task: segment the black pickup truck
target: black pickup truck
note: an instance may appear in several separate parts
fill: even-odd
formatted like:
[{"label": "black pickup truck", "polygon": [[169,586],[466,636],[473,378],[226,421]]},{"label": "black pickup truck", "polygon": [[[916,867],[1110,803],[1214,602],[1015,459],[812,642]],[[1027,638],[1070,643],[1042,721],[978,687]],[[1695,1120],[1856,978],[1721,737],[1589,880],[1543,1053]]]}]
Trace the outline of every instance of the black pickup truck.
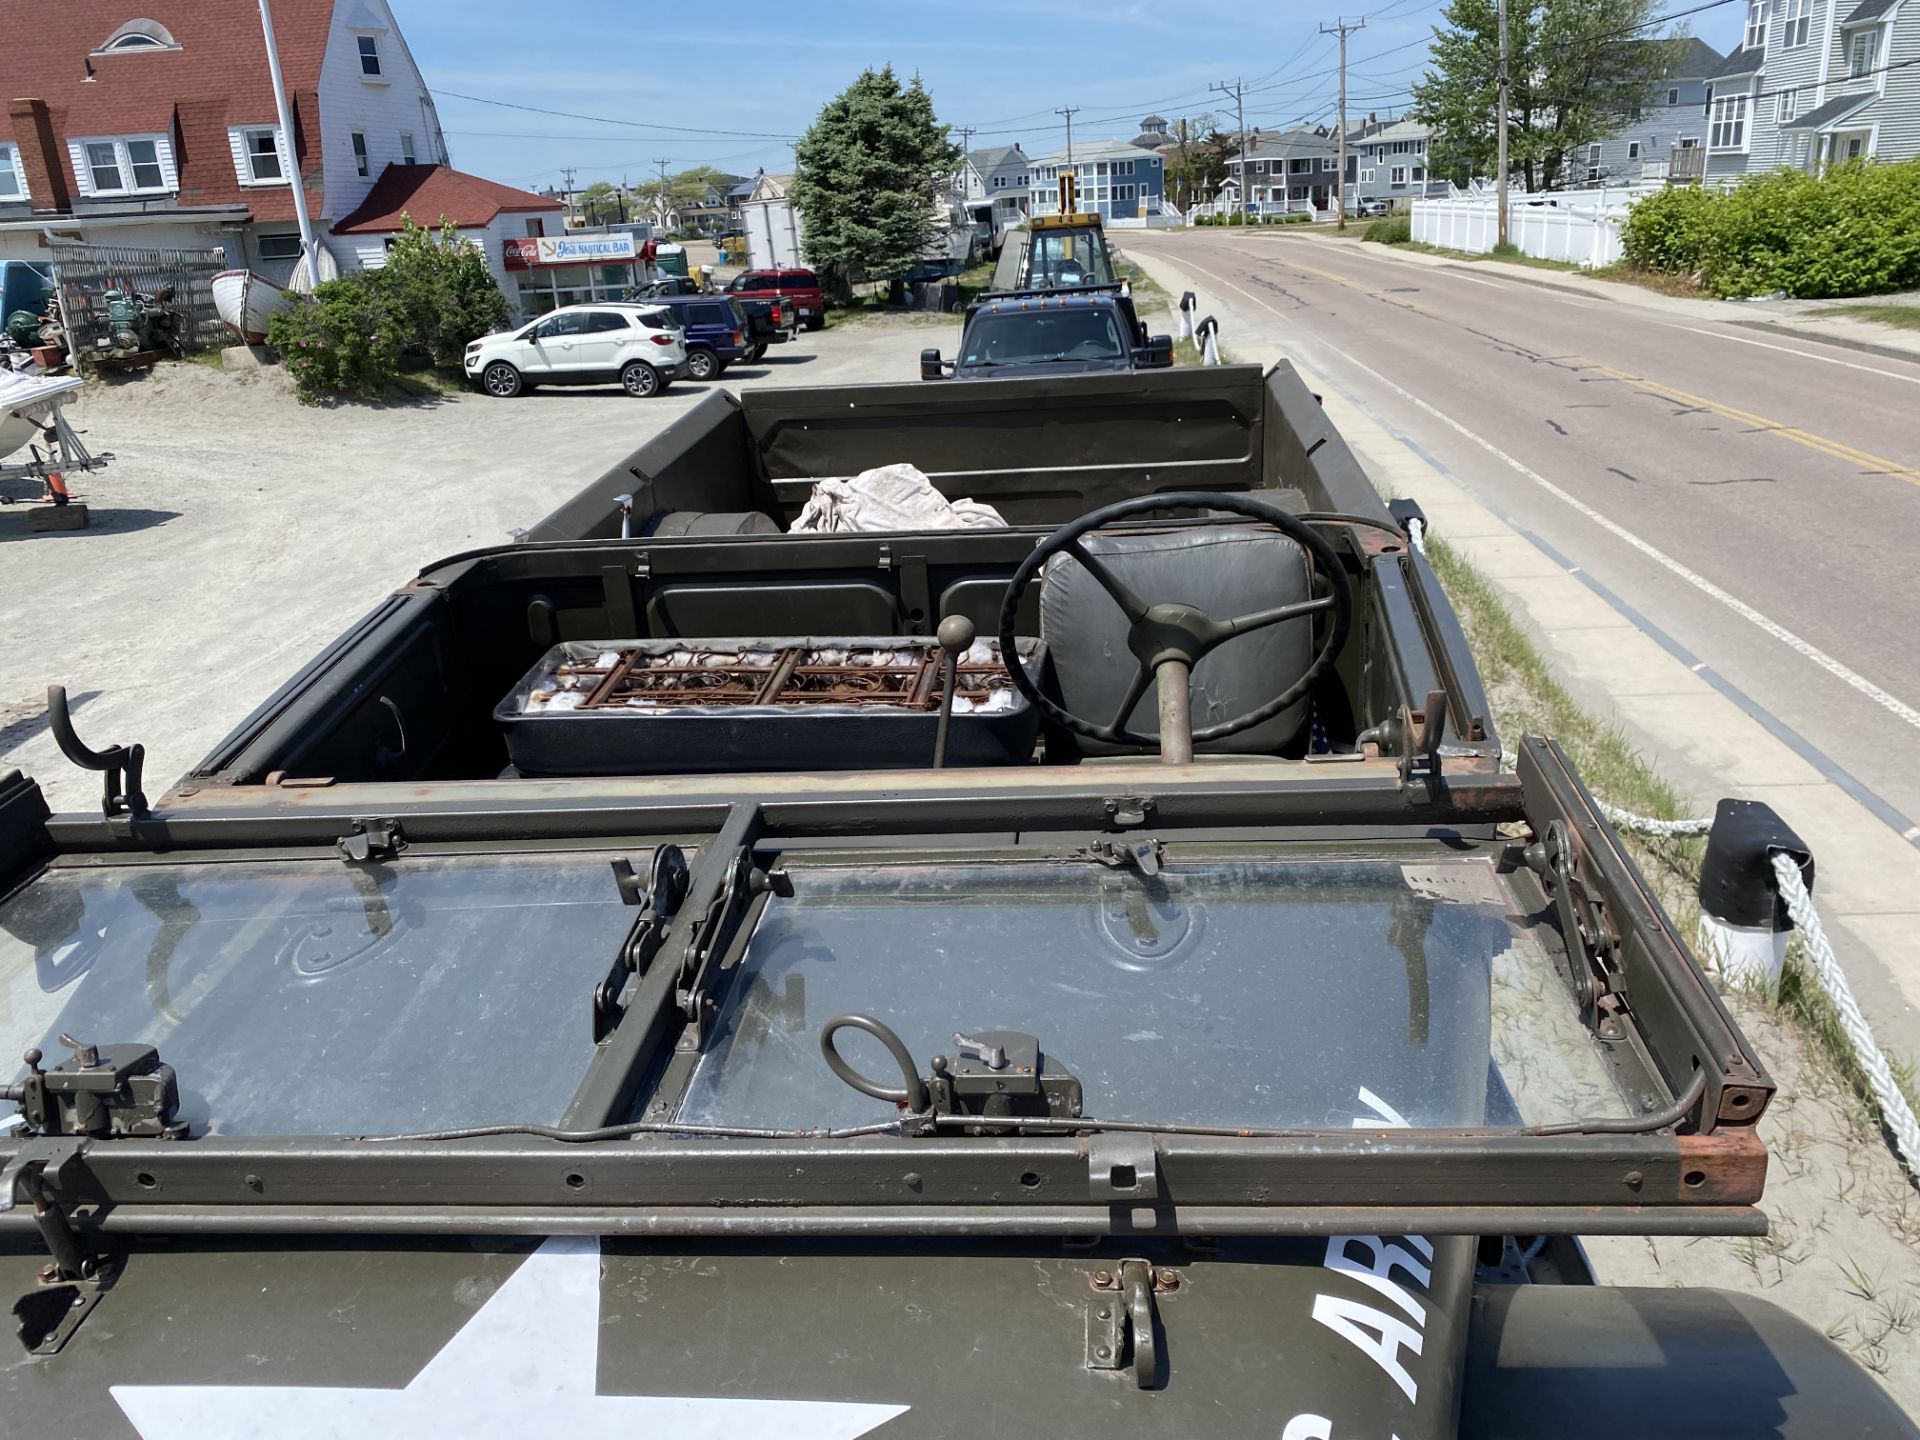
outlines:
[{"label": "black pickup truck", "polygon": [[[760,359],[769,345],[789,343],[799,331],[799,317],[795,302],[785,297],[752,298],[734,294],[735,300],[746,314],[751,326],[752,347],[744,358],[750,362]],[[706,294],[692,278],[681,276],[666,276],[628,291],[627,299],[639,300]]]},{"label": "black pickup truck", "polygon": [[1165,368],[1173,364],[1172,340],[1168,335],[1149,337],[1123,284],[986,294],[968,308],[957,359],[944,362],[937,347],[921,351],[921,379],[994,379]]}]

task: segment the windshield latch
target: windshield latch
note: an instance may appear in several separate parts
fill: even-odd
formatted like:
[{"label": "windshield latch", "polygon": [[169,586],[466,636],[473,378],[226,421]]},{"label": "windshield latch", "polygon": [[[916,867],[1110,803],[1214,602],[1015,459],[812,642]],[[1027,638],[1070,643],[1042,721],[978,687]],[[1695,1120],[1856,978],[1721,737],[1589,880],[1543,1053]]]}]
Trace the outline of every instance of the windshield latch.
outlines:
[{"label": "windshield latch", "polygon": [[1099,864],[1114,869],[1134,868],[1148,878],[1157,877],[1162,871],[1164,845],[1156,838],[1148,836],[1129,841],[1109,840],[1096,841],[1084,850],[1085,856]]},{"label": "windshield latch", "polygon": [[[984,1120],[1028,1118],[1074,1118],[1082,1115],[1083,1093],[1079,1080],[1043,1055],[1038,1037],[1022,1032],[992,1030],[954,1036],[955,1056],[934,1056],[927,1085],[932,1111],[937,1116],[979,1117]],[[991,1133],[997,1126],[963,1127],[968,1134]]]},{"label": "windshield latch", "polygon": [[352,863],[394,860],[406,844],[400,823],[393,818],[356,818],[349,833],[336,840],[336,848],[343,861]]},{"label": "windshield latch", "polygon": [[1156,1389],[1162,1382],[1165,1371],[1155,1296],[1177,1291],[1180,1282],[1176,1271],[1155,1268],[1144,1259],[1124,1259],[1113,1269],[1096,1270],[1091,1278],[1096,1297],[1087,1306],[1086,1367],[1091,1370],[1112,1371],[1130,1365],[1136,1385],[1142,1389]]},{"label": "windshield latch", "polygon": [[630,976],[644,973],[669,936],[670,923],[681,907],[690,886],[690,868],[681,847],[668,843],[655,847],[644,882],[626,857],[616,858],[610,863],[622,902],[640,909],[605,978],[594,988],[591,1024],[596,1045],[617,1025],[621,1012],[619,1000]]}]

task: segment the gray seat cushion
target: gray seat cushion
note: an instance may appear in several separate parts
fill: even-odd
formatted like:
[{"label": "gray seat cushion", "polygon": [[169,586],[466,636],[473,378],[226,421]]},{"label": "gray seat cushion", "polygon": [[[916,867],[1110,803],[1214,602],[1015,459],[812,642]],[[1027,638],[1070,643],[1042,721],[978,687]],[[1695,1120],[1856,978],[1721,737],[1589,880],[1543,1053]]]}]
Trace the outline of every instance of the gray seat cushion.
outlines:
[{"label": "gray seat cushion", "polygon": [[[1279,531],[1255,524],[1157,531],[1103,532],[1087,536],[1082,544],[1146,603],[1184,602],[1221,621],[1311,598],[1311,581],[1305,552]],[[1138,665],[1126,643],[1128,624],[1120,608],[1093,577],[1068,555],[1051,559],[1041,590],[1041,622],[1064,707],[1092,723],[1106,725],[1123,699]],[[1207,655],[1193,672],[1190,689],[1192,723],[1196,730],[1237,717],[1278,696],[1304,673],[1312,658],[1312,617],[1304,617],[1235,637]],[[1304,698],[1275,717],[1242,733],[1197,747],[1204,753],[1272,753],[1294,737],[1304,723],[1308,701]],[[1158,736],[1157,691],[1150,686],[1126,724],[1139,735]],[[1125,749],[1077,736],[1081,748],[1092,754],[1123,753]]]}]

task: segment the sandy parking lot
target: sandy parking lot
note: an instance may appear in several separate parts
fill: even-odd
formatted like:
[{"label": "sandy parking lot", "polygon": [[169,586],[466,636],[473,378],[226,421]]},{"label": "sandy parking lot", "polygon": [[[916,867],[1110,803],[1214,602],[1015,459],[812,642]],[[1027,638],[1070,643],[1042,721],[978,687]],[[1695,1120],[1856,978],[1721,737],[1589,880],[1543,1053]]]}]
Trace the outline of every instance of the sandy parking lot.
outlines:
[{"label": "sandy parking lot", "polygon": [[[655,400],[634,400],[616,387],[543,391],[508,402],[473,394],[387,407],[304,407],[293,399],[278,371],[234,376],[197,364],[173,364],[141,377],[95,385],[67,413],[92,450],[114,452],[115,463],[74,486],[92,508],[92,528],[78,533],[30,534],[24,506],[0,507],[0,583],[10,624],[0,656],[0,769],[19,766],[39,780],[56,810],[95,807],[99,780],[66,764],[44,730],[45,686],[66,684],[82,737],[94,744],[144,743],[150,795],[168,786],[311,655],[427,563],[464,549],[507,541],[509,529],[530,524],[694,404],[708,387],[681,381]],[[912,380],[921,346],[939,342],[925,322],[869,320],[802,335],[755,365],[735,366],[718,385],[729,389]]]}]

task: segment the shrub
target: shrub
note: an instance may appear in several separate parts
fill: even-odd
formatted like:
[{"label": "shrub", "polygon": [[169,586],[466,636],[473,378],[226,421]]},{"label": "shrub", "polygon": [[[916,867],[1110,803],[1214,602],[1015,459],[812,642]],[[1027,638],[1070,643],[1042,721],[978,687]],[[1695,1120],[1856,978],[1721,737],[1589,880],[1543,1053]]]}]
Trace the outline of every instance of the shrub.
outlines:
[{"label": "shrub", "polygon": [[1291,212],[1286,215],[1282,223],[1309,223],[1315,219],[1313,212],[1303,211],[1301,212]]},{"label": "shrub", "polygon": [[1370,222],[1362,238],[1368,241],[1387,244],[1405,244],[1411,241],[1411,217],[1407,215],[1395,215]]},{"label": "shrub", "polygon": [[394,382],[406,348],[405,318],[379,285],[377,272],[357,272],[319,285],[311,296],[293,296],[290,308],[270,317],[268,342],[281,353],[295,384],[296,394],[305,404],[336,396],[372,398]]},{"label": "shrub", "polygon": [[398,308],[404,320],[403,340],[409,350],[427,353],[437,365],[458,362],[468,342],[506,326],[512,313],[480,250],[460,238],[452,225],[444,225],[437,235],[406,220],[402,234],[391,244],[376,283]]},{"label": "shrub", "polygon": [[1786,169],[1747,179],[1725,192],[1675,187],[1637,202],[1622,228],[1623,251],[1628,262],[1645,269],[1694,277],[1707,289],[1727,297],[1783,293],[1799,298],[1866,295],[1920,285],[1920,159],[1894,164],[1870,162],[1838,166],[1821,177]]}]

